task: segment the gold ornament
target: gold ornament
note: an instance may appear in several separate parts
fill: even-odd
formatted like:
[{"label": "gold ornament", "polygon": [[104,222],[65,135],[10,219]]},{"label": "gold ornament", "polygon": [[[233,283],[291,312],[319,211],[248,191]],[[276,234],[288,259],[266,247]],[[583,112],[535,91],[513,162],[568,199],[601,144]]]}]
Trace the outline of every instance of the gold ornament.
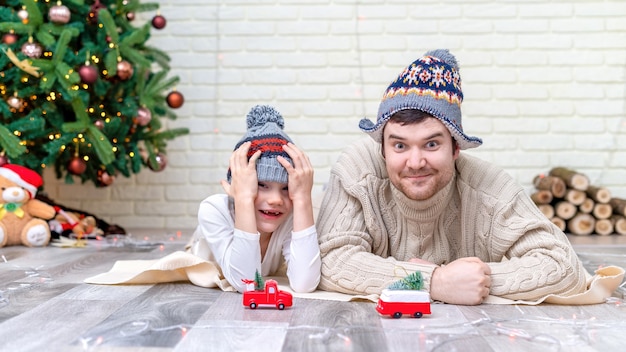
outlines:
[{"label": "gold ornament", "polygon": [[131,64],[127,61],[124,60],[117,63],[117,75],[120,79],[125,80],[129,79],[133,74],[134,70]]}]

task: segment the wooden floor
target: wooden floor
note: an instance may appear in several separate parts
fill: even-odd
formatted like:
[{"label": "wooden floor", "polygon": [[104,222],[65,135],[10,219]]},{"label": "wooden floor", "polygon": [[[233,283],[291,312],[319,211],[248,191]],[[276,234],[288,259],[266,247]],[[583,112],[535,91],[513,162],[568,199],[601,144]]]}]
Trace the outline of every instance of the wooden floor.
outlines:
[{"label": "wooden floor", "polygon": [[[108,271],[116,260],[160,258],[173,251],[183,249],[190,233],[168,233],[162,230],[131,234],[130,239],[114,241],[90,241],[86,248],[44,248],[8,247],[0,249],[0,351],[391,351],[626,351],[626,304],[622,287],[608,303],[588,306],[507,306],[485,305],[471,307],[437,304],[432,306],[432,314],[419,319],[409,318],[394,319],[379,316],[372,303],[301,299],[295,298],[293,307],[281,311],[271,308],[250,309],[243,306],[241,294],[203,288],[186,283],[114,286],[87,285],[82,282],[85,278]],[[571,238],[578,252],[589,270],[610,264],[626,267],[626,236]]]}]

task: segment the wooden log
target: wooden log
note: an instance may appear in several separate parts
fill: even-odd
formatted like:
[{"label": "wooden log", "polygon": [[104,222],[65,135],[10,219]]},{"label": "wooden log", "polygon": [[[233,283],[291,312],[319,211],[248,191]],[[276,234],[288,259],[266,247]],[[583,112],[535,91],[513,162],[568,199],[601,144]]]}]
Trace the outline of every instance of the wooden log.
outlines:
[{"label": "wooden log", "polygon": [[550,170],[549,175],[561,178],[569,187],[577,190],[584,191],[588,188],[590,182],[587,176],[583,174],[567,168],[563,167],[556,167]]},{"label": "wooden log", "polygon": [[575,235],[583,236],[590,235],[595,229],[595,224],[596,220],[592,215],[584,213],[577,213],[576,215],[567,221],[567,228],[569,232]]},{"label": "wooden log", "polygon": [[535,204],[549,204],[553,199],[553,195],[550,191],[544,190],[539,190],[531,194],[531,198]]},{"label": "wooden log", "polygon": [[608,203],[611,199],[611,194],[609,190],[603,187],[598,187],[590,185],[585,192],[591,198],[595,201],[599,203]]},{"label": "wooden log", "polygon": [[596,219],[609,219],[613,212],[613,209],[610,204],[602,203],[596,203],[595,205],[592,213]]},{"label": "wooden log", "polygon": [[612,198],[609,202],[609,203],[613,208],[613,213],[624,216],[626,216],[626,200],[619,198]]},{"label": "wooden log", "polygon": [[591,213],[593,211],[595,204],[596,204],[594,200],[590,198],[586,198],[584,202],[578,206],[579,212],[587,213]]},{"label": "wooden log", "polygon": [[537,190],[546,190],[551,192],[554,198],[563,198],[566,192],[567,188],[566,184],[561,178],[553,176],[538,175],[534,178],[533,183]]},{"label": "wooden log", "polygon": [[558,227],[561,231],[565,231],[566,227],[566,223],[564,220],[560,218],[555,216],[555,217],[550,218],[550,221]]},{"label": "wooden log", "polygon": [[608,219],[612,222],[612,223],[614,227],[614,232],[621,235],[626,235],[626,217],[620,215],[614,214]]},{"label": "wooden log", "polygon": [[553,218],[555,215],[555,211],[553,206],[549,204],[541,204],[539,205],[538,206],[539,210],[549,219]]},{"label": "wooden log", "polygon": [[568,189],[564,198],[564,199],[577,206],[582,204],[587,198],[585,192],[579,190],[573,189]]},{"label": "wooden log", "polygon": [[599,235],[605,236],[610,235],[614,232],[614,226],[610,220],[608,219],[598,219],[600,220],[596,220],[594,232]]},{"label": "wooden log", "polygon": [[556,216],[560,217],[561,219],[568,220],[572,218],[577,212],[577,208],[572,203],[565,201],[558,201],[555,206],[555,210]]}]

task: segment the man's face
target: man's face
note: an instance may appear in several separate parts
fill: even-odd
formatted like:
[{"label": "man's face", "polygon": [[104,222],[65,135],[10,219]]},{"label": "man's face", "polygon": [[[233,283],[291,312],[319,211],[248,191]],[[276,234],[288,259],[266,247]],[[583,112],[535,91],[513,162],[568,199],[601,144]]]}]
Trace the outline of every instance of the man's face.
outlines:
[{"label": "man's face", "polygon": [[418,123],[402,125],[392,121],[387,122],[383,134],[383,151],[386,162],[386,167],[391,183],[410,199],[415,200],[425,200],[430,198],[447,185],[452,178],[455,171],[455,162],[459,154],[459,149],[453,147],[452,138],[447,128],[436,118],[429,117]]}]

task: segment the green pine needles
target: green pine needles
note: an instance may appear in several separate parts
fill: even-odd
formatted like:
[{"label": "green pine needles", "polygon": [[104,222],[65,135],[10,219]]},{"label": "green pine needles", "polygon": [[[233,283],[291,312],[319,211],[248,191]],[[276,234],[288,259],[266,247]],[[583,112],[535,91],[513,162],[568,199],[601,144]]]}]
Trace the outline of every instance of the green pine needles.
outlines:
[{"label": "green pine needles", "polygon": [[265,289],[265,283],[264,279],[258,270],[256,271],[255,272],[255,280],[254,278],[255,284],[255,290],[257,290],[261,291]]},{"label": "green pine needles", "polygon": [[420,271],[416,271],[411,274],[400,280],[394,282],[387,287],[388,289],[393,290],[421,290],[423,287],[423,278]]}]

